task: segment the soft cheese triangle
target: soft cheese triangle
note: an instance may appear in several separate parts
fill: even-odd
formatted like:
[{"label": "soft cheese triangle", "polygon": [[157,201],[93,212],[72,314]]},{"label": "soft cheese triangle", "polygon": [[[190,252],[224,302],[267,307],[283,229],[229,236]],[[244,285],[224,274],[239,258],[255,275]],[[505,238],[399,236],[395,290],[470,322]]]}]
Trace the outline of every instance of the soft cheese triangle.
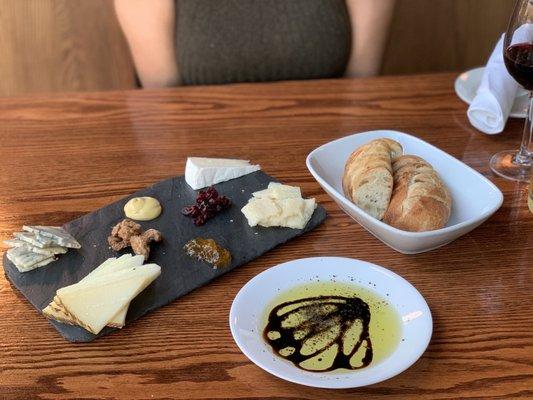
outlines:
[{"label": "soft cheese triangle", "polygon": [[246,175],[253,172],[260,170],[260,166],[251,164],[248,160],[212,158],[190,157],[186,161],[185,175],[185,179],[191,188],[197,190]]},{"label": "soft cheese triangle", "polygon": [[[68,314],[73,317],[75,321],[93,333],[98,334],[117,313],[160,275],[161,269],[157,264],[148,264],[129,270],[121,271],[100,277],[95,278],[92,282],[75,288],[76,284],[56,291],[59,303]],[[106,276],[112,276],[112,279],[106,279]]]}]

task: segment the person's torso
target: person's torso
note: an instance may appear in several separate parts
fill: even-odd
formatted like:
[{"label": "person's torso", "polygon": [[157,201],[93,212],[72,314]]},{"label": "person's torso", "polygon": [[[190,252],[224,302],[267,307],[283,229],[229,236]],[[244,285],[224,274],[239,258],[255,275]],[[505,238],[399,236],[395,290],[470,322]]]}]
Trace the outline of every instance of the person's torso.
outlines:
[{"label": "person's torso", "polygon": [[183,84],[208,84],[336,77],[343,74],[349,57],[351,41],[350,21],[344,0],[177,0],[176,5],[176,39],[178,68]]}]

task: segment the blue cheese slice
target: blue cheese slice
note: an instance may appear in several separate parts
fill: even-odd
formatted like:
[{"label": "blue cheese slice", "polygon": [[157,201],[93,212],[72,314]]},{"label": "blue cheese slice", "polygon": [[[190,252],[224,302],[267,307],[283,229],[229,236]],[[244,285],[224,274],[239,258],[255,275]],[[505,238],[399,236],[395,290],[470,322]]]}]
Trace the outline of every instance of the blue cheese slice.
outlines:
[{"label": "blue cheese slice", "polygon": [[186,162],[185,175],[185,180],[193,189],[197,190],[246,175],[256,171],[260,170],[260,166],[250,164],[249,160],[214,158],[189,157]]},{"label": "blue cheese slice", "polygon": [[81,246],[77,240],[69,233],[61,227],[47,226],[28,226],[24,225],[22,230],[33,233],[51,240],[53,245],[79,249]]},{"label": "blue cheese slice", "polygon": [[3,242],[10,247],[20,247],[24,248],[29,251],[36,253],[48,255],[50,256],[58,254],[65,254],[68,250],[67,248],[58,246],[52,247],[46,247],[42,248],[34,246],[27,242],[19,239],[8,239]]},{"label": "blue cheese slice", "polygon": [[7,257],[16,267],[20,272],[27,272],[36,268],[46,265],[55,260],[55,257],[49,255],[36,253],[29,251],[22,247],[17,247],[9,249],[6,253]]},{"label": "blue cheese slice", "polygon": [[18,239],[24,241],[33,246],[41,248],[51,247],[54,245],[52,240],[38,234],[30,232],[16,232],[12,234]]}]

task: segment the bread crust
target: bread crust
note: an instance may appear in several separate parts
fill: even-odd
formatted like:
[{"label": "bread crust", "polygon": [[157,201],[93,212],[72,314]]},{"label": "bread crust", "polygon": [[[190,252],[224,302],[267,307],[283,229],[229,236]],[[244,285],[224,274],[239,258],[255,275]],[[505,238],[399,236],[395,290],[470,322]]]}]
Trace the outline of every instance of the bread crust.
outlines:
[{"label": "bread crust", "polygon": [[447,188],[431,165],[420,157],[412,155],[405,155],[394,159],[392,164],[394,180],[394,188],[388,209],[384,215],[383,221],[392,226],[403,230],[417,232],[439,229],[445,226],[449,219],[451,212],[452,202],[451,197]]},{"label": "bread crust", "polygon": [[342,181],[344,194],[353,202],[369,214],[378,219],[382,219],[387,209],[392,194],[393,186],[393,182],[392,159],[401,155],[403,151],[402,146],[397,142],[391,139],[386,139],[382,138],[373,140],[360,147],[351,154],[346,163]]}]

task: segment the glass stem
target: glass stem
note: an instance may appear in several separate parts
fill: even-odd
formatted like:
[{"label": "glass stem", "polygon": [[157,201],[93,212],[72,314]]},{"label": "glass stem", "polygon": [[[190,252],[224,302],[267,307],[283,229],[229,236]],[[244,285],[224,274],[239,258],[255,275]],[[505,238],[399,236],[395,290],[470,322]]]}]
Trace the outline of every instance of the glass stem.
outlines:
[{"label": "glass stem", "polygon": [[526,116],[525,121],[522,140],[520,148],[518,152],[515,156],[514,162],[518,164],[527,166],[531,165],[533,155],[531,147],[532,147],[533,120],[533,91],[529,91],[529,104]]}]

